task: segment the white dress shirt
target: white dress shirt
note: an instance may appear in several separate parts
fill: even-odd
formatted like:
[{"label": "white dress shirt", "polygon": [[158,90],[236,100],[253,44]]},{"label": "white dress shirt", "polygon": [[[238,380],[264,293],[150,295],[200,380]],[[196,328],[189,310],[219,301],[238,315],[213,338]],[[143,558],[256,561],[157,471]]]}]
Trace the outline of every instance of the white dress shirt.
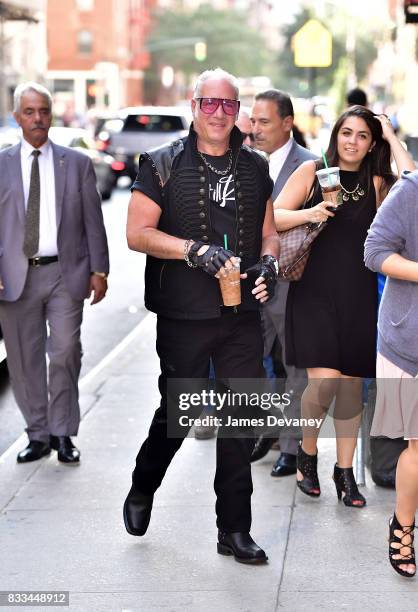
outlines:
[{"label": "white dress shirt", "polygon": [[[38,158],[40,179],[40,219],[39,242],[39,249],[36,256],[54,256],[58,254],[57,241],[56,206],[54,164],[52,147],[49,140],[39,148],[40,154]],[[21,146],[21,163],[25,208],[27,208],[30,186],[30,180],[33,158],[32,152],[35,148],[22,137]]]},{"label": "white dress shirt", "polygon": [[269,155],[269,172],[270,176],[274,183],[275,183],[278,177],[288,155],[292,147],[293,143],[293,138],[290,138],[287,143]]}]

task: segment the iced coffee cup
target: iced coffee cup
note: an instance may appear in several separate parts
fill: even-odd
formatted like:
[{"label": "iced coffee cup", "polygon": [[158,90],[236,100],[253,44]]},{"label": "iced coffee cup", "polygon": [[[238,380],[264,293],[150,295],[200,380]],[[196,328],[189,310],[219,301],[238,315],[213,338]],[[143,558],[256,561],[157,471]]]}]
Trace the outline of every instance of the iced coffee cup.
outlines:
[{"label": "iced coffee cup", "polygon": [[241,302],[240,275],[240,258],[234,257],[234,262],[232,267],[230,268],[223,267],[220,273],[219,280],[223,303],[226,306],[238,306]]},{"label": "iced coffee cup", "polygon": [[326,168],[316,171],[316,172],[321,188],[323,200],[332,203],[332,209],[336,211],[336,207],[341,204],[341,197],[340,171],[339,167],[329,167],[331,168]]}]

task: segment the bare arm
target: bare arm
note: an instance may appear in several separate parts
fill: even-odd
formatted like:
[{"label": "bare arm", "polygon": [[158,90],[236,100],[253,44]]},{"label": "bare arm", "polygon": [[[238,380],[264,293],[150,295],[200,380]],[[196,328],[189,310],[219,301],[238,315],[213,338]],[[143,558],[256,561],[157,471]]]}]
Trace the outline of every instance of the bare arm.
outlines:
[{"label": "bare arm", "polygon": [[384,261],[381,266],[382,273],[393,278],[409,281],[418,282],[418,263],[407,259],[400,255],[395,253],[387,257]]},{"label": "bare arm", "polygon": [[129,248],[136,251],[142,252],[157,258],[168,259],[184,259],[185,240],[170,235],[157,229],[161,213],[161,208],[151,199],[140,191],[134,190],[130,200],[128,211],[127,230],[127,240]]},{"label": "bare arm", "polygon": [[413,171],[417,168],[411,156],[399,140],[394,131],[389,119],[384,115],[379,115],[378,118],[382,125],[382,131],[384,139],[389,143],[391,150],[398,172],[398,177],[406,170]]},{"label": "bare arm", "polygon": [[277,231],[284,231],[305,223],[313,222],[326,221],[328,217],[334,216],[334,213],[328,210],[329,203],[322,202],[312,208],[300,209],[306,201],[309,196],[314,181],[315,173],[315,163],[310,160],[300,165],[289,178],[274,203],[274,218]]},{"label": "bare arm", "polygon": [[273,209],[273,204],[271,198],[267,202],[265,216],[262,231],[262,239],[261,256],[268,254],[273,255],[277,259],[278,259],[280,247],[279,240],[274,222]]}]

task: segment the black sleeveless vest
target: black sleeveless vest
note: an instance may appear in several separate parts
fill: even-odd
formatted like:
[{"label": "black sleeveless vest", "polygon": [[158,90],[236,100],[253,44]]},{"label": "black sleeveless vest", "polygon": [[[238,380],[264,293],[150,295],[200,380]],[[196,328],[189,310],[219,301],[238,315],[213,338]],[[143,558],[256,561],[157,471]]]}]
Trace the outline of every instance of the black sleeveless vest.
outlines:
[{"label": "black sleeveless vest", "polygon": [[[188,238],[213,243],[209,198],[209,172],[197,154],[196,135],[192,127],[188,137],[141,155],[139,163],[151,163],[162,190],[163,206],[158,228],[165,233],[184,239]],[[218,280],[199,269],[190,268],[184,260],[165,260],[147,256],[145,275],[145,305],[147,309],[166,317],[178,319],[209,319],[219,317],[222,303]],[[242,143],[241,133],[234,127],[230,139],[233,156],[233,168],[236,204],[235,244],[229,246],[241,259],[241,271],[259,261],[262,241],[262,231],[267,199],[271,195],[267,161]],[[241,281],[242,302],[238,311],[258,310],[258,302],[251,293],[254,285],[248,281]]]}]

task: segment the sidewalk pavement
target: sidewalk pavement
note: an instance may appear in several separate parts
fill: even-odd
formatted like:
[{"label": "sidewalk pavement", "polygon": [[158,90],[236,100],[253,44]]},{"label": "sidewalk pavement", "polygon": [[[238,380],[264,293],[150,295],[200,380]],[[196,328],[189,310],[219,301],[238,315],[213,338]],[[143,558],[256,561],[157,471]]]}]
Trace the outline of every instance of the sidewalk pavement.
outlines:
[{"label": "sidewalk pavement", "polygon": [[0,577],[0,590],[69,590],[71,612],[131,611],[148,612],[272,612],[278,609],[299,612],[350,610],[400,612],[416,609],[418,579],[406,580],[395,575],[387,560],[387,520],[393,511],[394,493],[374,486],[369,477],[364,491],[369,505],[364,509],[348,508],[338,502],[330,476],[335,454],[333,440],[321,441],[319,466],[322,494],[319,500],[309,499],[296,489],[294,477],[270,478],[270,468],[276,457],[273,452],[253,466],[253,537],[269,556],[268,566],[247,566],[217,554],[213,483],[215,458],[215,441],[186,440],[176,456],[156,497],[149,530],[142,539],[127,535],[122,521],[122,506],[129,487],[135,456],[145,436],[158,399],[157,388],[158,363],[154,348],[155,318],[148,314],[125,350],[82,384],[81,400],[84,417],[76,443],[83,453],[80,467],[60,465],[55,455],[25,466],[16,464],[16,454],[27,442],[21,440],[0,459],[0,533],[2,565]]}]

